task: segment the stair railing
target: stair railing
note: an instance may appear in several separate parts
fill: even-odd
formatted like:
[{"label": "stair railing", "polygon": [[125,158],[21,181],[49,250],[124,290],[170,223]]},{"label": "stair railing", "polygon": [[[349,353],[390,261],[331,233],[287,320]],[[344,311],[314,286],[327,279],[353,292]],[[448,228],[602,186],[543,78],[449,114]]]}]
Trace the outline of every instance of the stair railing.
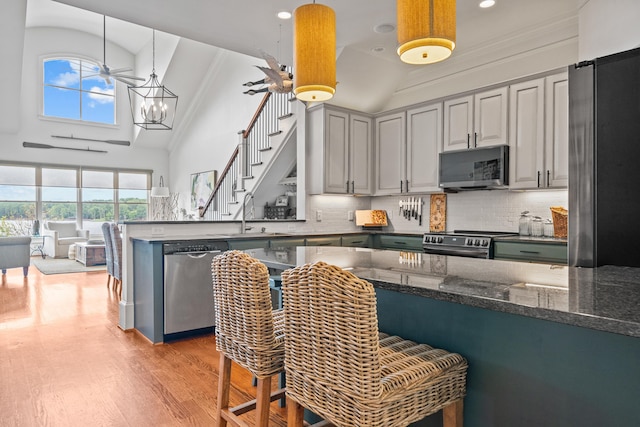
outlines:
[{"label": "stair railing", "polygon": [[270,138],[280,133],[279,122],[282,118],[291,116],[291,109],[290,94],[283,94],[267,92],[263,98],[250,122],[246,129],[239,132],[240,141],[220,175],[212,192],[204,207],[199,213],[200,218],[204,220],[218,221],[226,219],[233,214],[230,207],[239,204],[237,193],[245,191],[244,181],[252,178],[252,167],[262,164],[262,153],[271,149]]}]

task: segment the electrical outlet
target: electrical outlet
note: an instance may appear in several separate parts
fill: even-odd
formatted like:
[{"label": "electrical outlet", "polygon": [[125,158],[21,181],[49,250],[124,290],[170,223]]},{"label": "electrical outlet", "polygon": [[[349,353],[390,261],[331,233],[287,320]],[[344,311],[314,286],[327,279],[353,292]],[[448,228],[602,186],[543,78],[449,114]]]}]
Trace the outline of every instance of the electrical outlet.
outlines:
[{"label": "electrical outlet", "polygon": [[317,210],[316,213],[316,221],[320,222],[321,220],[322,222],[322,212],[321,210]]},{"label": "electrical outlet", "polygon": [[347,217],[348,221],[354,221],[354,211],[349,210],[348,213]]},{"label": "electrical outlet", "polygon": [[155,226],[151,228],[151,234],[154,235],[160,235],[164,234],[164,227],[157,227]]}]

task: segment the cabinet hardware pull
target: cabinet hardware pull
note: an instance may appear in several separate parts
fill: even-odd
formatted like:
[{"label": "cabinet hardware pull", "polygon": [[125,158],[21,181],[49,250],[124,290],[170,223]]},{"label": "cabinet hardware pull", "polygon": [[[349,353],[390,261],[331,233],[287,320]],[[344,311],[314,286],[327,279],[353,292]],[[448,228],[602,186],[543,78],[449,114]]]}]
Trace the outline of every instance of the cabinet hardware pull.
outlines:
[{"label": "cabinet hardware pull", "polygon": [[520,250],[521,253],[528,254],[540,254],[540,252],[536,251],[530,251],[524,250]]},{"label": "cabinet hardware pull", "polygon": [[537,173],[537,187],[540,188],[540,181],[541,173],[539,170]]},{"label": "cabinet hardware pull", "polygon": [[349,181],[347,181],[346,184],[346,192],[349,193]]},{"label": "cabinet hardware pull", "polygon": [[407,192],[409,192],[409,181],[407,180],[405,180],[406,185],[405,186]]},{"label": "cabinet hardware pull", "polygon": [[406,242],[398,241],[394,241],[395,244],[402,245],[406,245]]},{"label": "cabinet hardware pull", "polygon": [[469,150],[470,146],[470,135],[468,132],[467,137],[467,147]]},{"label": "cabinet hardware pull", "polygon": [[477,148],[477,139],[478,133],[476,132],[474,132],[474,147]]},{"label": "cabinet hardware pull", "polygon": [[352,181],[352,192],[354,195],[355,191],[355,181]]},{"label": "cabinet hardware pull", "polygon": [[550,170],[547,170],[547,187],[550,187]]},{"label": "cabinet hardware pull", "polygon": [[403,190],[403,182],[401,179],[400,184],[400,191],[402,194]]}]

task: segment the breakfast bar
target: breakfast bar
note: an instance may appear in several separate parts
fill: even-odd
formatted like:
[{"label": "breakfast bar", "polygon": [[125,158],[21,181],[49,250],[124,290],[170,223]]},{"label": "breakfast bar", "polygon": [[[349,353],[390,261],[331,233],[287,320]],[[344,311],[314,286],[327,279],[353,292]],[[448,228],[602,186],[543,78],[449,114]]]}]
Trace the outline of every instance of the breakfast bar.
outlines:
[{"label": "breakfast bar", "polygon": [[[249,249],[248,253],[264,262],[274,274],[293,266],[321,260],[352,271],[355,275],[371,282],[377,290],[379,330],[462,354],[469,362],[465,416],[465,426],[514,426],[567,425],[594,426],[610,425],[623,426],[640,425],[640,415],[635,408],[635,399],[640,393],[640,365],[636,362],[640,351],[640,315],[636,310],[640,299],[640,269],[608,266],[592,269],[573,268],[564,266],[358,248],[302,247]],[[437,425],[439,414],[417,425]]]}]

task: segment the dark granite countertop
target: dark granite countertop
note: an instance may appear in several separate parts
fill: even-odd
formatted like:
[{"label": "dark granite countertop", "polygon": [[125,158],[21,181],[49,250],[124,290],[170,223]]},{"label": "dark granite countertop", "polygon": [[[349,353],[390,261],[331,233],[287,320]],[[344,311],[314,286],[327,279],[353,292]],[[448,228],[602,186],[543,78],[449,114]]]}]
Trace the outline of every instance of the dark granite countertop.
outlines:
[{"label": "dark granite countertop", "polygon": [[377,231],[362,230],[364,231],[350,231],[330,233],[326,232],[258,232],[236,233],[206,233],[199,235],[168,235],[135,236],[130,239],[150,243],[168,243],[180,241],[191,241],[244,239],[248,240],[259,239],[269,239],[293,237],[325,237],[370,234],[378,234],[415,237],[422,237],[422,233],[405,233]]},{"label": "dark granite countertop", "polygon": [[476,307],[640,338],[640,272],[640,268],[605,266],[592,269],[501,260],[482,259],[360,248],[306,246],[278,249],[252,249],[246,251],[273,269],[282,270],[297,265],[321,260],[351,270],[355,275],[369,281],[377,288]]}]

